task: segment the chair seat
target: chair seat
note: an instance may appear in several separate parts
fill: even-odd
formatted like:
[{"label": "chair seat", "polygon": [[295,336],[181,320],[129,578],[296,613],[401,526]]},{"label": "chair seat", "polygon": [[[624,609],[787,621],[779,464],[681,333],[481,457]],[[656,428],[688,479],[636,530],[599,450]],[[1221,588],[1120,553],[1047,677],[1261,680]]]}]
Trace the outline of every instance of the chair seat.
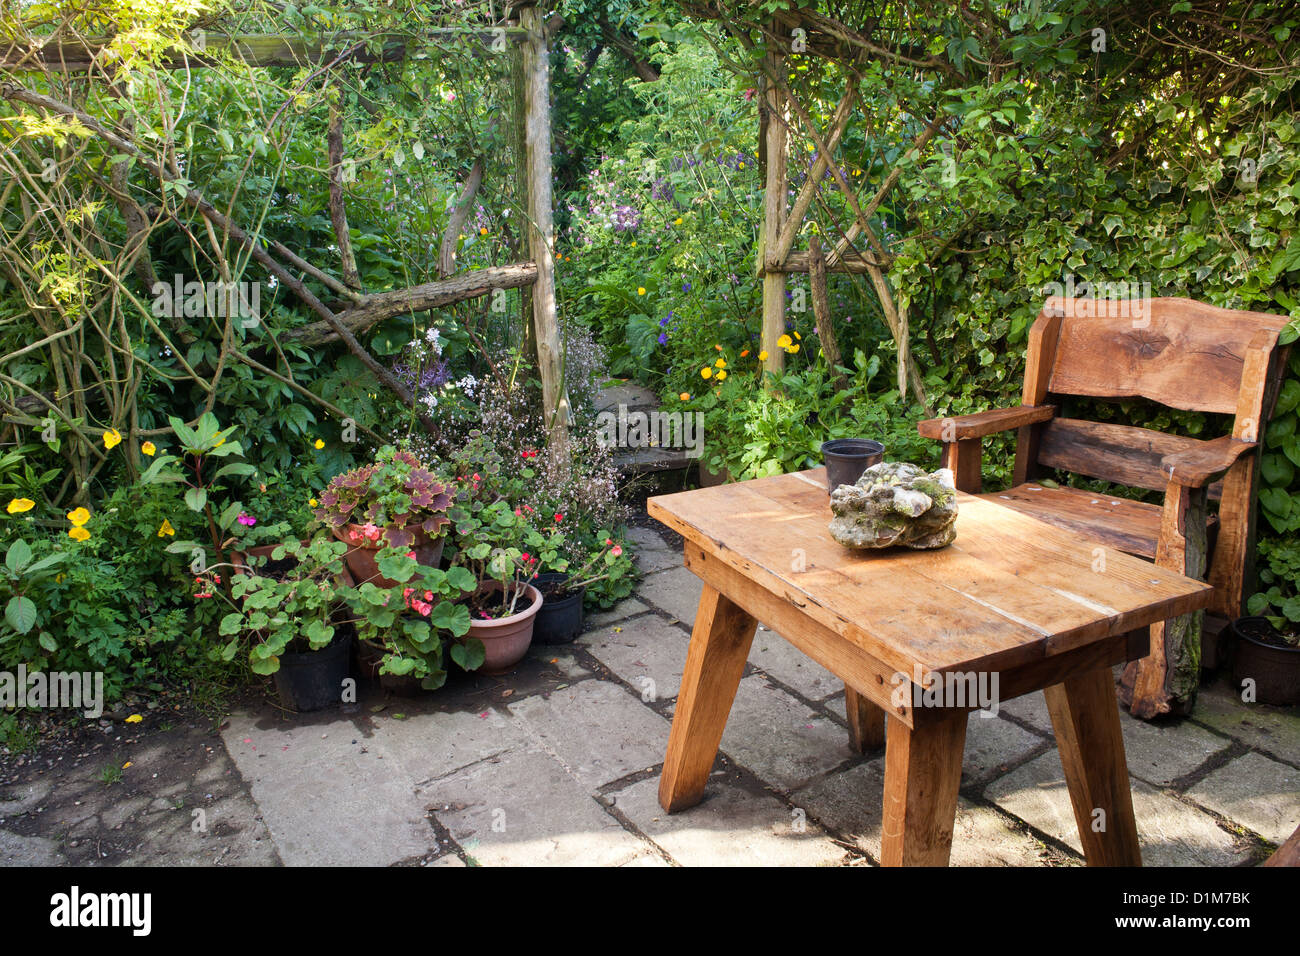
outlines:
[{"label": "chair seat", "polygon": [[[1154,560],[1161,526],[1162,508],[1158,505],[1105,495],[1069,487],[1047,487],[1034,482],[1028,482],[1004,491],[984,494],[980,497],[1063,528],[1091,537],[1118,550]],[[1209,530],[1212,542],[1218,519],[1216,515],[1209,515]]]}]

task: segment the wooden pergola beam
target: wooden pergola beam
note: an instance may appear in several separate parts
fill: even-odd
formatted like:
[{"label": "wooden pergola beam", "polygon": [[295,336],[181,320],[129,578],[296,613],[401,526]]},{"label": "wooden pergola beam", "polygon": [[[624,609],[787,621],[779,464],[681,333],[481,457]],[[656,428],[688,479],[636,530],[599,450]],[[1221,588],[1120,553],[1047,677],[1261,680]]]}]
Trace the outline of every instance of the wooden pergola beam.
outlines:
[{"label": "wooden pergola beam", "polygon": [[[392,62],[404,59],[414,44],[409,34],[379,35],[382,46],[377,54],[369,48],[370,34],[344,33],[317,41],[308,41],[296,36],[280,35],[235,35],[204,33],[202,52],[180,47],[163,55],[159,65],[171,69],[211,67],[231,55],[253,67],[296,67],[327,62],[358,43],[368,41],[347,58],[353,61],[365,63]],[[0,70],[17,73],[48,71],[71,73],[86,72],[96,65],[108,66],[101,58],[111,41],[107,38],[52,41],[33,49],[11,45],[0,54]],[[474,36],[488,45],[503,34],[509,42],[518,43],[526,39],[526,31],[516,25],[494,28],[470,27],[431,28],[422,32],[429,38]]]}]

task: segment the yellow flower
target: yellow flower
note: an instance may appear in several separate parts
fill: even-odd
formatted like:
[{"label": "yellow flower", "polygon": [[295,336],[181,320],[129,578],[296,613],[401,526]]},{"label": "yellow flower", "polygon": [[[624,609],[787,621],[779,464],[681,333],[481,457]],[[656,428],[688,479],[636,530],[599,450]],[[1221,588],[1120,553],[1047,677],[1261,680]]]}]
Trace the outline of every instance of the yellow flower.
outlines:
[{"label": "yellow flower", "polygon": [[458,235],[458,240],[462,241],[466,239],[466,237],[463,233]]},{"label": "yellow flower", "polygon": [[799,344],[795,344],[785,350],[790,354],[796,354],[800,350],[801,346]]},{"label": "yellow flower", "polygon": [[678,226],[682,225],[683,221],[682,217],[677,217],[673,224]]},{"label": "yellow flower", "polygon": [[318,502],[317,498],[311,497],[308,502],[310,507],[314,508],[318,506]]},{"label": "yellow flower", "polygon": [[124,722],[129,724],[136,723],[140,723],[143,721],[143,717],[138,714],[133,714],[125,718]]},{"label": "yellow flower", "polygon": [[679,401],[685,402],[690,399],[690,394],[687,392],[682,392],[679,396]]},{"label": "yellow flower", "polygon": [[481,236],[488,236],[488,229],[485,227],[480,227],[479,231]]},{"label": "yellow flower", "polygon": [[720,370],[717,374],[717,380],[721,381],[725,380],[727,376],[727,372],[724,370]]},{"label": "yellow flower", "polygon": [[36,505],[33,500],[25,498],[15,498],[10,501],[7,506],[7,511],[10,515],[29,511]]},{"label": "yellow flower", "polygon": [[796,330],[793,334],[795,339],[801,341],[801,336]]},{"label": "yellow flower", "polygon": [[314,447],[318,450],[324,449],[325,445],[324,441],[318,438],[314,443]]},{"label": "yellow flower", "polygon": [[745,164],[743,161],[738,164],[738,168],[740,169],[744,169],[745,168]]},{"label": "yellow flower", "polygon": [[157,533],[157,537],[172,536],[176,535],[173,527],[167,519],[165,519]]},{"label": "yellow flower", "polygon": [[156,446],[150,441],[145,441],[141,447],[141,452],[146,455],[153,457],[156,453]]},{"label": "yellow flower", "polygon": [[122,440],[120,432],[115,429],[109,429],[103,433],[103,443],[106,448],[110,450],[119,444]]},{"label": "yellow flower", "polygon": [[768,357],[768,352],[765,350],[761,350],[758,354],[758,360],[761,362],[765,362]]},{"label": "yellow flower", "polygon": [[75,526],[80,527],[86,524],[90,517],[90,512],[84,507],[79,507],[66,515],[67,519]]},{"label": "yellow flower", "polygon": [[776,341],[779,348],[788,349],[792,343],[792,338],[788,335],[784,334]]},{"label": "yellow flower", "polygon": [[709,367],[705,367],[701,369],[700,375],[705,379],[712,377],[713,373],[713,369]]},{"label": "yellow flower", "polygon": [[78,526],[68,530],[68,536],[77,541],[85,541],[91,536],[89,531],[82,527]]},{"label": "yellow flower", "polygon": [[645,287],[638,287],[637,291],[637,295],[645,295],[646,291]]},{"label": "yellow flower", "polygon": [[133,765],[132,761],[128,761],[123,764],[122,770],[129,769]]},{"label": "yellow flower", "polygon": [[631,243],[631,247],[635,247],[637,246],[637,242],[638,241],[634,240]]},{"label": "yellow flower", "polygon": [[720,358],[715,362],[715,366],[720,369],[726,368],[726,361],[724,358]]}]

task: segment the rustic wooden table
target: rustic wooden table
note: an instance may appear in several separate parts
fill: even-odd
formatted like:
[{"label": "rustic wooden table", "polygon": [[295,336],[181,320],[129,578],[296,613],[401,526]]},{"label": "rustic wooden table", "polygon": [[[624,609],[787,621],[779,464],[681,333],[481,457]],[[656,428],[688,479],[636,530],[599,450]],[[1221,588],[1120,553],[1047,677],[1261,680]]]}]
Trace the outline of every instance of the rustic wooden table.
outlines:
[{"label": "rustic wooden table", "polygon": [[659,803],[671,813],[700,802],[759,620],[844,681],[851,740],[862,751],[887,740],[882,855],[884,865],[946,865],[950,852],[968,714],[981,704],[967,689],[995,686],[1000,701],[1044,690],[1086,858],[1090,865],[1141,865],[1111,667],[1149,653],[1148,624],[1207,607],[1210,587],[989,501],[960,493],[956,542],[941,550],[864,552],[843,548],[829,536],[830,504],[821,469],[651,498],[648,513],[685,537],[685,565],[704,582],[660,782]]}]

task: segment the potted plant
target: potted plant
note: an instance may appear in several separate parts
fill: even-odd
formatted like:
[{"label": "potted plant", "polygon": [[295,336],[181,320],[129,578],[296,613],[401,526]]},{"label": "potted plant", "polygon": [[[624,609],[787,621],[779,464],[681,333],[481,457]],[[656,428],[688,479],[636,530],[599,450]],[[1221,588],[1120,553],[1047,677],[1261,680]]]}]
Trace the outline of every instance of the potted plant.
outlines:
[{"label": "potted plant", "polygon": [[1268,585],[1267,590],[1252,595],[1247,605],[1251,615],[1233,621],[1230,626],[1234,641],[1233,677],[1239,687],[1245,679],[1254,680],[1257,702],[1281,705],[1300,704],[1300,595],[1296,594],[1295,576],[1300,570],[1300,549],[1286,542],[1267,549],[1267,564],[1259,571],[1261,583]]},{"label": "potted plant", "polygon": [[288,569],[286,562],[292,559],[283,556],[277,561],[271,557],[273,553],[280,545],[290,542],[294,537],[290,523],[286,521],[270,522],[259,521],[256,517],[241,509],[236,516],[231,529],[230,546],[230,559],[236,574],[251,567],[258,568],[271,573],[279,573]]},{"label": "potted plant", "polygon": [[535,618],[542,606],[542,594],[530,583],[543,563],[555,562],[564,536],[554,531],[546,536],[533,527],[520,509],[512,509],[503,498],[486,503],[472,495],[464,507],[456,510],[459,549],[454,564],[469,571],[478,584],[468,600],[470,620],[469,636],[481,642],[484,650],[483,672],[496,675],[510,670],[525,656],[532,639]]},{"label": "potted plant", "polygon": [[[454,567],[444,571],[418,561],[414,552],[386,546],[377,553],[378,577],[395,582],[388,588],[369,580],[344,591],[356,628],[361,659],[386,689],[401,692],[438,689],[448,676],[443,661],[444,634],[458,640],[466,637],[470,629],[470,611],[462,599],[477,586],[474,577],[466,568]],[[450,649],[450,657],[465,670],[474,670],[484,662],[483,647],[474,639],[454,641]]]},{"label": "potted plant", "polygon": [[536,642],[549,645],[569,643],[583,630],[583,606],[587,586],[607,578],[621,570],[617,560],[623,553],[622,546],[607,536],[591,545],[566,545],[564,550],[574,555],[572,559],[563,555],[548,566],[554,569],[537,575],[533,583],[542,595],[543,603],[536,620],[533,637]]},{"label": "potted plant", "polygon": [[218,653],[223,660],[232,660],[247,640],[250,668],[257,674],[272,675],[283,703],[298,711],[318,710],[340,701],[343,681],[349,676],[351,624],[345,619],[344,544],[322,536],[310,542],[287,542],[274,547],[269,559],[283,568],[273,572],[251,569],[235,577],[230,588],[233,608],[220,622],[219,632],[230,639]]},{"label": "potted plant", "polygon": [[447,511],[452,502],[451,488],[412,454],[387,445],[379,451],[374,462],[336,476],[321,495],[315,516],[326,524],[336,537],[350,545],[345,559],[358,583],[369,581],[384,589],[399,583],[382,575],[378,567],[378,553],[387,546],[413,551],[420,564],[437,568],[444,547],[443,529],[449,522]]}]

